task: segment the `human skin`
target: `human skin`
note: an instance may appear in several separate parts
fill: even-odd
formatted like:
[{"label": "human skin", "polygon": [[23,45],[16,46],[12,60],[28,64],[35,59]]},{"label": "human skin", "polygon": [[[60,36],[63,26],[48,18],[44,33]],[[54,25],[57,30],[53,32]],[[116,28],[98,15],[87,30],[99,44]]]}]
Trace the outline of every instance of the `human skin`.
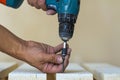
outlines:
[{"label": "human skin", "polygon": [[[41,71],[47,73],[57,73],[62,72],[62,63],[63,61],[61,55],[59,54],[62,49],[63,44],[59,44],[58,46],[54,47],[51,46],[43,43],[32,41],[27,41],[22,39],[18,37],[3,26],[1,24],[0,26],[0,51],[1,51],[13,57],[26,62],[31,65],[35,67]],[[71,54],[71,50],[68,46],[67,56],[65,58],[65,63],[64,61],[65,68],[66,68],[69,62],[70,52]]]},{"label": "human skin", "polygon": [[38,9],[43,9],[41,10],[46,11],[47,14],[50,15],[54,15],[56,12],[53,10],[47,10],[45,2],[45,0],[27,0],[29,5],[30,5]]}]

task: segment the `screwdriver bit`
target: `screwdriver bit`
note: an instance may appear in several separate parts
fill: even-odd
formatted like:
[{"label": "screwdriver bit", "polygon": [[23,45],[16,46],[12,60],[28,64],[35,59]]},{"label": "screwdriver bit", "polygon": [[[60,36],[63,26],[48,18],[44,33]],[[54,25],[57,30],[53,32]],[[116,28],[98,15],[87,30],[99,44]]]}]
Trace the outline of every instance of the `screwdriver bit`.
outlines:
[{"label": "screwdriver bit", "polygon": [[64,42],[62,52],[62,57],[63,61],[62,66],[63,64],[63,70],[62,70],[64,73],[65,67],[64,65],[65,57],[67,54],[67,42]]}]

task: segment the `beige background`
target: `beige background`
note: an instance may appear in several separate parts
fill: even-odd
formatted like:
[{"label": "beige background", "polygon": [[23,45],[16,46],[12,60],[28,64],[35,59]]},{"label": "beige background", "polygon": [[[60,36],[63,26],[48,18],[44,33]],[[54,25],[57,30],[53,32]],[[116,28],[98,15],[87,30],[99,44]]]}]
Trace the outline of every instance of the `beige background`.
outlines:
[{"label": "beige background", "polygon": [[[82,62],[105,62],[117,65],[118,66],[120,66],[120,0],[81,0],[81,8],[75,28],[75,32],[73,37],[69,42],[69,44],[72,49],[72,53],[70,61],[73,62],[81,63]],[[21,38],[25,39],[26,40],[34,40],[39,42],[43,42],[51,45],[54,46],[62,42],[59,37],[58,34],[58,28],[57,15],[53,16],[49,16],[45,14],[46,13],[41,10],[38,10],[29,6],[27,3],[27,1],[25,0],[21,7],[20,8],[16,10],[11,8],[5,7],[7,6],[0,5],[0,24],[4,25],[7,28],[15,34]],[[1,53],[0,56],[0,61],[16,61],[21,62],[7,55]]]}]

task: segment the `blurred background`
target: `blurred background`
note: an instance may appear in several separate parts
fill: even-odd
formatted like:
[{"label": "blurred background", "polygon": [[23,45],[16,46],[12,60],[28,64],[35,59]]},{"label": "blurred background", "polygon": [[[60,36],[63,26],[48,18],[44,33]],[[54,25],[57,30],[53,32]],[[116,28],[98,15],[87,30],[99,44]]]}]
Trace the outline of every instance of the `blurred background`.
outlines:
[{"label": "blurred background", "polygon": [[[72,54],[70,60],[70,62],[82,63],[87,62],[103,62],[113,64],[119,66],[120,66],[120,4],[120,0],[81,0],[81,4],[80,11],[77,22],[75,26],[75,30],[73,38],[69,41],[69,44],[72,49]],[[21,7],[17,9],[15,9],[9,8],[1,4],[0,5],[0,24],[4,25],[4,26],[16,35],[21,38],[27,40],[32,40],[45,43],[50,45],[55,46],[63,42],[61,40],[59,37],[58,32],[58,26],[57,15],[51,16],[46,15],[45,11],[35,9],[27,4],[27,0],[25,0]],[[0,55],[0,61],[17,61],[18,63],[22,63],[22,61],[20,61],[1,52]]]}]

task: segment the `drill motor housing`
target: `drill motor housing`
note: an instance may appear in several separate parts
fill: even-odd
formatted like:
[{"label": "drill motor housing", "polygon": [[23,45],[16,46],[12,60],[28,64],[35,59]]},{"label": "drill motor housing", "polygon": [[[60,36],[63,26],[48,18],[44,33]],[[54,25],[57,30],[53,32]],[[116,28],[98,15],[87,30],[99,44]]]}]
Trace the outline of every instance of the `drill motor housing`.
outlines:
[{"label": "drill motor housing", "polygon": [[46,0],[47,9],[50,10],[51,10],[51,9],[56,11],[58,14],[59,28],[59,35],[62,40],[66,42],[67,41],[72,38],[74,31],[74,25],[76,22],[79,11],[80,4],[80,0]]}]

